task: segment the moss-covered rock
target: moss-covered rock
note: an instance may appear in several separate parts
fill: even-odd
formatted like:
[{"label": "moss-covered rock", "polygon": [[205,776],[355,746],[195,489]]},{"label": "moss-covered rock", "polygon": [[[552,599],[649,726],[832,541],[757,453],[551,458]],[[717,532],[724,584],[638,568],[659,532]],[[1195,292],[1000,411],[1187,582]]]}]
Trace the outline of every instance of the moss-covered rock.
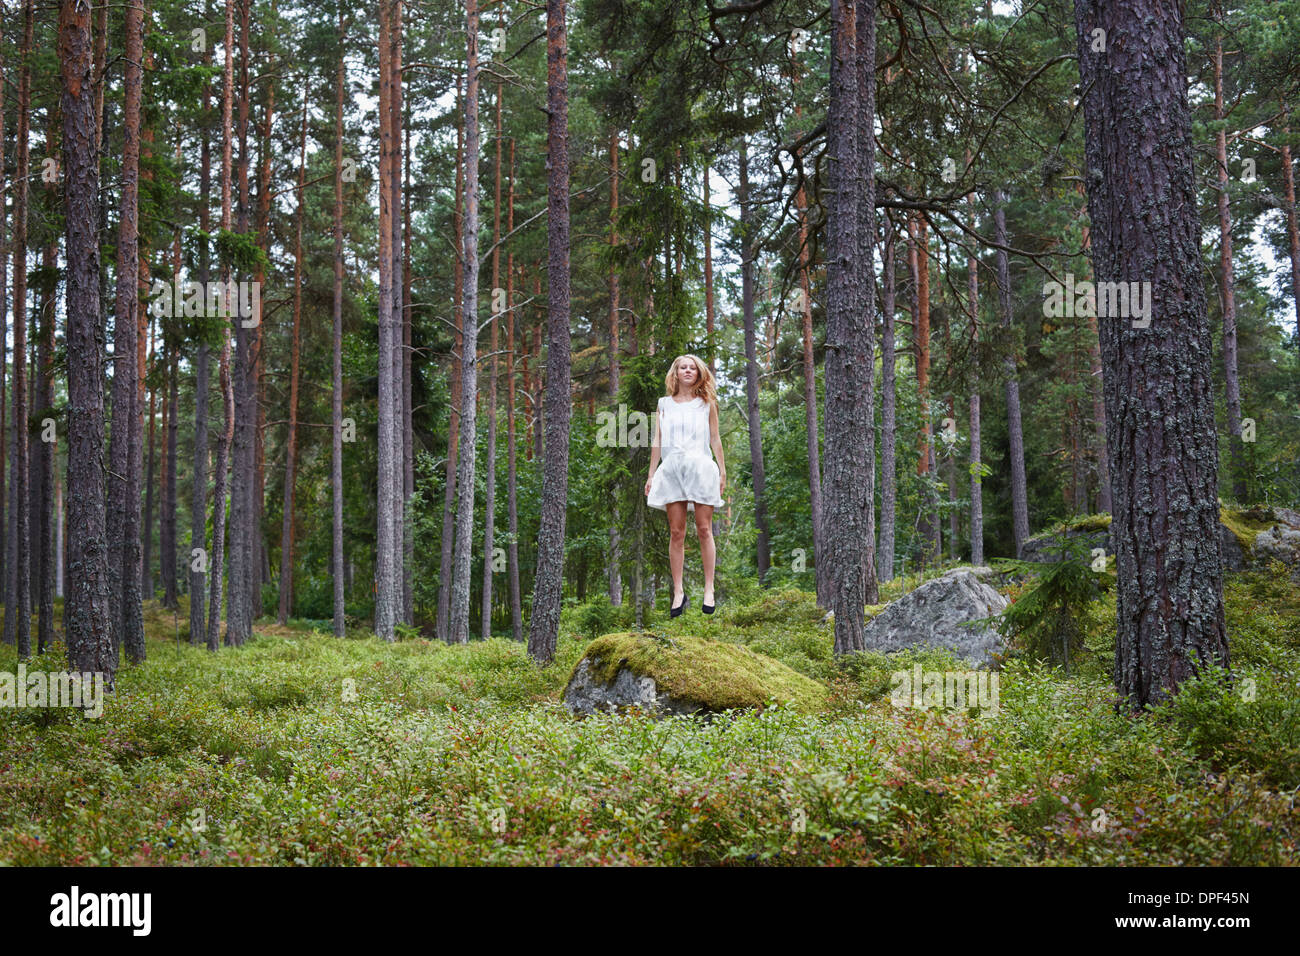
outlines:
[{"label": "moss-covered rock", "polygon": [[[1277,558],[1290,565],[1289,555],[1296,550],[1286,539],[1287,529],[1300,530],[1300,516],[1287,510],[1258,506],[1243,509],[1231,507],[1220,502],[1220,529],[1222,562],[1225,570],[1239,571],[1257,561]],[[1060,560],[1063,541],[1080,541],[1087,549],[1104,548],[1109,554],[1114,550],[1109,539],[1111,516],[1105,513],[1074,518],[1032,537],[1025,542],[1022,554],[1024,560],[1046,562]]]},{"label": "moss-covered rock", "polygon": [[779,662],[739,645],[677,634],[665,636],[650,632],[607,634],[592,641],[574,669],[564,695],[565,705],[578,714],[633,706],[659,714],[717,712],[735,708],[762,708],[772,700],[810,714],[821,709],[827,701],[827,688]]}]

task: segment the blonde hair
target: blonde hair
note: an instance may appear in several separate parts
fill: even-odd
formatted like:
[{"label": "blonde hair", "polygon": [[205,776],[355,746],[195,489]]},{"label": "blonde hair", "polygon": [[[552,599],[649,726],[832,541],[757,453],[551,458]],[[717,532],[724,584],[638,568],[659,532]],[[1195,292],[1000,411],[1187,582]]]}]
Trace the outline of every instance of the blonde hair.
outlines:
[{"label": "blonde hair", "polygon": [[714,377],[708,365],[695,354],[683,354],[674,359],[665,378],[666,392],[667,396],[675,396],[678,388],[677,368],[678,362],[682,359],[688,359],[694,362],[699,373],[699,377],[694,389],[695,395],[711,405],[716,404],[716,386]]}]

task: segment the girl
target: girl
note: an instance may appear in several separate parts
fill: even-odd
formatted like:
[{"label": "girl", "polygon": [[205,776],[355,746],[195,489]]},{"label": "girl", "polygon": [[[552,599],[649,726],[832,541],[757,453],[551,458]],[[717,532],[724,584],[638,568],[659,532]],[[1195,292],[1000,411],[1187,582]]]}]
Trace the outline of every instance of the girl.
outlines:
[{"label": "girl", "polygon": [[678,617],[687,605],[683,585],[683,570],[687,512],[693,511],[700,546],[704,578],[703,612],[710,614],[714,611],[715,547],[712,532],[713,509],[723,504],[726,480],[714,378],[706,363],[693,354],[678,356],[665,377],[667,394],[659,400],[650,460],[650,475],[645,486],[648,506],[666,511],[670,529],[670,566],[674,588],[670,617]]}]

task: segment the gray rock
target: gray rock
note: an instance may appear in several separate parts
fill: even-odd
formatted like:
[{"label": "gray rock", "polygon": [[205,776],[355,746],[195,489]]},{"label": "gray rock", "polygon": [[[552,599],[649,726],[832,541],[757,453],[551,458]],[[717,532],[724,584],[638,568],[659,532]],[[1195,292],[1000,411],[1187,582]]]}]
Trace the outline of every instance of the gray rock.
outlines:
[{"label": "gray rock", "polygon": [[993,576],[988,568],[958,568],[926,583],[884,609],[865,628],[865,642],[868,649],[887,652],[919,647],[944,648],[975,667],[989,667],[995,663],[994,654],[1003,651],[1002,637],[989,625],[966,626],[969,622],[993,616],[1004,610],[1009,603],[1002,595],[980,579]]},{"label": "gray rock", "polygon": [[1257,558],[1261,560],[1277,560],[1291,567],[1300,566],[1300,530],[1280,523],[1267,530],[1259,533],[1255,539],[1253,549]]},{"label": "gray rock", "polygon": [[566,706],[576,714],[590,715],[599,711],[610,712],[633,706],[652,714],[665,715],[697,713],[703,709],[697,702],[680,701],[659,692],[653,677],[636,675],[626,667],[619,668],[612,683],[602,684],[591,674],[587,659],[579,660],[563,696]]},{"label": "gray rock", "polygon": [[1226,571],[1242,571],[1247,565],[1246,556],[1235,533],[1225,525],[1220,522],[1221,552],[1221,566]]}]

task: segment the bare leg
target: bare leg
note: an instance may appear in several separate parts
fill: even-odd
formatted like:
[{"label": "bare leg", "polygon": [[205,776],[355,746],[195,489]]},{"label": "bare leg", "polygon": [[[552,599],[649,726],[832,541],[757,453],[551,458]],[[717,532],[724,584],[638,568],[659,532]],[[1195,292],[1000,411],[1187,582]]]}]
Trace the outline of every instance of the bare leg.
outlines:
[{"label": "bare leg", "polygon": [[697,504],[694,510],[696,529],[700,547],[704,579],[704,587],[703,604],[714,605],[714,574],[716,557],[715,546],[712,529],[713,506]]},{"label": "bare leg", "polygon": [[684,589],[683,584],[684,547],[687,516],[687,503],[683,501],[667,503],[666,510],[670,531],[669,559],[674,591],[672,604],[675,608],[681,601]]}]

